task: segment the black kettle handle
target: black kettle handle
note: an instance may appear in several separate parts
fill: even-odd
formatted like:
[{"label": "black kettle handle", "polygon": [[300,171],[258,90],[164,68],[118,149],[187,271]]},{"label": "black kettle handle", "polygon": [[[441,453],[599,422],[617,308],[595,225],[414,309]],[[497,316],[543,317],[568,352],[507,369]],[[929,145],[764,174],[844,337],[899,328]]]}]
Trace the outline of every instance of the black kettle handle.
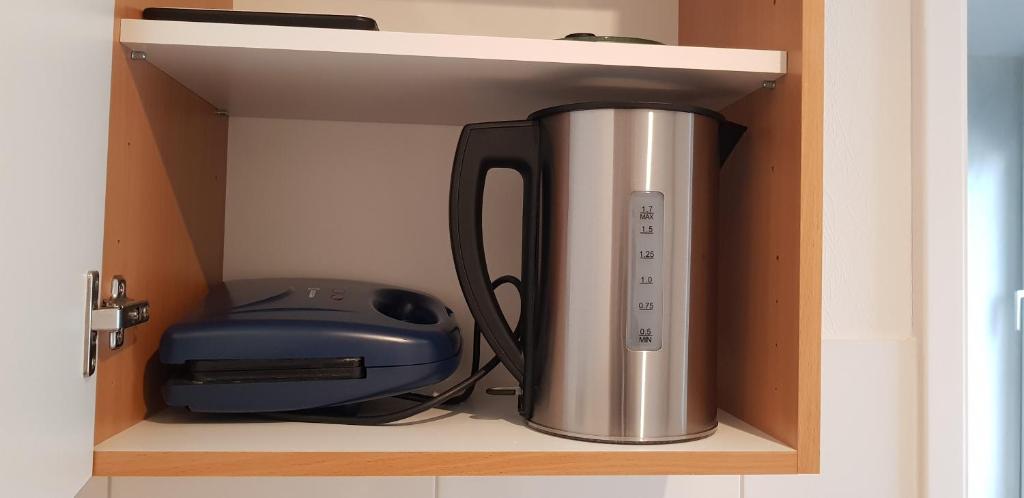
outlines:
[{"label": "black kettle handle", "polygon": [[[493,350],[516,380],[525,388],[526,364],[523,351],[530,351],[533,339],[537,293],[541,179],[539,151],[539,127],[535,120],[470,124],[463,127],[454,161],[450,194],[449,218],[452,249],[457,276],[473,317]],[[487,172],[497,168],[513,169],[523,177],[522,289],[520,321],[523,332],[521,348],[499,306],[486,265],[483,245],[482,214],[484,188]]]}]

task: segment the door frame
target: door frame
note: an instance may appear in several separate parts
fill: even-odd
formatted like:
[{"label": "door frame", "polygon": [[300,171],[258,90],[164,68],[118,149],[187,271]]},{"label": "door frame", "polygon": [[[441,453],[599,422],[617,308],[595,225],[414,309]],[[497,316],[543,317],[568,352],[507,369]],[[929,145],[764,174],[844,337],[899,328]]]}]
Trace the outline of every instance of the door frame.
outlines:
[{"label": "door frame", "polygon": [[966,496],[966,203],[967,101],[967,0],[913,0],[912,33],[912,118],[914,329],[920,340],[920,364],[919,495],[931,498]]}]

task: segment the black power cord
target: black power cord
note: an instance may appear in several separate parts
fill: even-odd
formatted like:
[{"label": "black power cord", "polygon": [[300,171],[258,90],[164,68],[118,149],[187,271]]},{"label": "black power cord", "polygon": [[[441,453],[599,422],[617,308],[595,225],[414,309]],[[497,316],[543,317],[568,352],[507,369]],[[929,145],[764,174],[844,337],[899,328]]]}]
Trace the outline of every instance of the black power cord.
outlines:
[{"label": "black power cord", "polygon": [[[471,396],[477,383],[501,363],[496,355],[481,367],[480,362],[480,353],[481,331],[475,324],[474,331],[471,373],[467,378],[443,392],[434,396],[410,393],[393,396],[396,398],[416,402],[416,405],[400,410],[388,413],[373,415],[344,415],[333,413],[331,407],[297,411],[267,413],[262,416],[278,420],[303,422],[357,425],[381,425],[397,422],[441,405],[450,406],[463,402]],[[522,282],[512,275],[505,275],[492,282],[491,286],[493,290],[505,284],[512,284],[522,296]],[[519,338],[522,319],[515,329],[515,334]]]}]

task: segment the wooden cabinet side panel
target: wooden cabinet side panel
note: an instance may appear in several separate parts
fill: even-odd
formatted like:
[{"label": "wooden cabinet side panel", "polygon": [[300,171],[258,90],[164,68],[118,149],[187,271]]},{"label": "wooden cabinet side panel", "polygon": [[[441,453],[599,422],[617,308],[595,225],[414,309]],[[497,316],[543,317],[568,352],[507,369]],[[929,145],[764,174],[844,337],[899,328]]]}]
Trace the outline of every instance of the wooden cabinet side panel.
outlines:
[{"label": "wooden cabinet side panel", "polygon": [[[97,443],[133,425],[163,405],[159,390],[164,375],[155,356],[163,330],[186,314],[222,276],[227,132],[228,118],[216,115],[214,108],[147,62],[130,60],[129,51],[117,43],[120,18],[139,18],[142,7],[160,4],[154,1],[120,0],[116,2],[115,39],[113,57],[105,223],[102,273],[105,287],[114,274],[127,278],[129,297],[149,299],[152,307],[152,320],[127,332],[125,347],[115,352],[102,345],[98,368],[95,437]],[[178,1],[162,3],[192,7],[231,8],[231,1]]]},{"label": "wooden cabinet side panel", "polygon": [[798,408],[798,468],[801,473],[818,473],[820,469],[821,327],[823,232],[823,153],[824,131],[824,41],[825,23],[824,0],[805,0],[803,7],[803,50],[801,116],[801,159],[800,274],[800,302],[804,303],[799,310],[800,348],[800,377],[799,384],[800,402]]},{"label": "wooden cabinet side panel", "polygon": [[718,397],[721,407],[798,450],[801,473],[818,471],[820,391],[821,194],[823,59],[823,0],[785,1],[737,0],[680,0],[680,44],[706,46],[787,50],[789,71],[772,90],[761,90],[724,109],[726,116],[750,128],[722,172],[720,198],[720,256],[718,366]]}]

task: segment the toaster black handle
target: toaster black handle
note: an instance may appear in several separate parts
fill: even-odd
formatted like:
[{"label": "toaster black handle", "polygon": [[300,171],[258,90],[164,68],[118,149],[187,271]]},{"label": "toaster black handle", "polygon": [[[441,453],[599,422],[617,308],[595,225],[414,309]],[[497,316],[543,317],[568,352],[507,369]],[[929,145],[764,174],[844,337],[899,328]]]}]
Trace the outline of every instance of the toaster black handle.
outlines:
[{"label": "toaster black handle", "polygon": [[[457,276],[473,317],[492,349],[516,380],[526,388],[530,382],[523,382],[530,374],[523,351],[531,351],[535,329],[535,315],[537,295],[541,181],[539,142],[539,127],[535,120],[470,124],[463,127],[454,161],[450,194],[450,235]],[[522,269],[521,314],[522,348],[515,337],[498,304],[487,268],[483,245],[482,212],[485,181],[488,171],[497,168],[512,169],[520,174],[523,180]]]}]

